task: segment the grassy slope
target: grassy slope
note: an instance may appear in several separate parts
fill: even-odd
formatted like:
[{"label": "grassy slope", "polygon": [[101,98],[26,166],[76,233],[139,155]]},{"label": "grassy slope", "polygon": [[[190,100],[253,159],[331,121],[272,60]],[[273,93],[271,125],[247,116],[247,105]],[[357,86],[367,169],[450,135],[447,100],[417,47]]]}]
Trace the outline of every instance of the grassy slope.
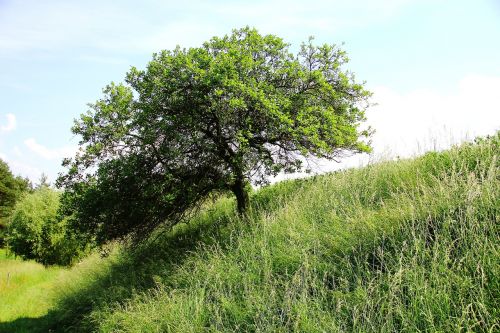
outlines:
[{"label": "grassy slope", "polygon": [[[284,182],[260,191],[253,196],[253,211],[247,224],[234,216],[232,199],[219,200],[194,218],[189,225],[181,225],[134,252],[116,250],[107,258],[92,257],[64,274],[57,284],[52,311],[38,320],[26,322],[46,332],[49,326],[55,331],[146,332],[252,331],[265,332],[335,332],[500,331],[500,233],[498,221],[500,214],[499,138],[476,145],[468,145],[442,153],[431,153],[417,159],[383,163],[360,169],[295,181]],[[0,325],[0,330],[12,331],[26,323],[20,320]]]}]

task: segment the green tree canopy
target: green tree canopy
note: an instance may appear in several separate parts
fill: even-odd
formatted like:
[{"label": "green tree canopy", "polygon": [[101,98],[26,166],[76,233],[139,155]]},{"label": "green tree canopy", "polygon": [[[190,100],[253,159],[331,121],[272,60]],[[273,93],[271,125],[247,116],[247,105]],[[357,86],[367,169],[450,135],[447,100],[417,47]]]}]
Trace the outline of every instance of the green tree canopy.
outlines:
[{"label": "green tree canopy", "polygon": [[28,179],[17,176],[16,178],[12,173],[7,163],[0,159],[0,247],[3,243],[3,230],[6,226],[8,217],[11,213],[16,201],[21,197],[22,193],[30,189],[31,185]]},{"label": "green tree canopy", "polygon": [[302,170],[304,160],[313,157],[337,159],[347,152],[367,152],[370,148],[366,141],[370,133],[360,129],[370,94],[344,67],[348,60],[345,52],[335,45],[314,45],[312,39],[303,44],[296,56],[290,52],[290,45],[275,35],[260,35],[255,29],[243,28],[221,38],[215,37],[200,47],[186,49],[180,48],[155,54],[144,71],[131,67],[124,84],[111,84],[104,89],[104,97],[91,105],[89,112],[76,121],[72,131],[81,137],[81,150],[73,159],[64,161],[69,171],[60,177],[58,184],[66,188],[65,207],[73,213],[77,227],[103,240],[121,237],[130,233],[143,234],[165,221],[173,224],[211,191],[230,190],[236,195],[238,211],[243,214],[248,206],[247,183],[264,184],[271,175]]},{"label": "green tree canopy", "polygon": [[81,252],[83,248],[78,241],[76,235],[66,232],[66,228],[67,220],[58,216],[59,201],[60,193],[47,186],[42,186],[25,195],[16,203],[12,212],[6,235],[6,242],[10,250],[25,259],[33,259],[44,264],[53,264],[70,265]]}]

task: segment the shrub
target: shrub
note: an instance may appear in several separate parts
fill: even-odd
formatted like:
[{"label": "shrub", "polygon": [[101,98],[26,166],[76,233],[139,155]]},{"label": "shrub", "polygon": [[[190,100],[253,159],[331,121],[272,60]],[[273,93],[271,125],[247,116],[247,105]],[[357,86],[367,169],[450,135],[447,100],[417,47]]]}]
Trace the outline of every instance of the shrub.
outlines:
[{"label": "shrub", "polygon": [[24,196],[15,206],[11,216],[6,235],[7,244],[11,251],[25,259],[33,259],[45,265],[53,264],[68,265],[82,252],[78,240],[67,232],[67,218],[60,218],[58,214],[60,193],[45,186]]}]

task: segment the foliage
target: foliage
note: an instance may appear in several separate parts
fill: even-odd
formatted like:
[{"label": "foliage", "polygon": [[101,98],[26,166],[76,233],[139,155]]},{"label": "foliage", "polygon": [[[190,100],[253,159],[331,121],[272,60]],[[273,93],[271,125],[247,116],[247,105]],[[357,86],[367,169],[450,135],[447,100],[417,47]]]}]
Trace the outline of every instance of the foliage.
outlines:
[{"label": "foliage", "polygon": [[214,37],[201,47],[159,52],[143,71],[132,67],[126,77],[125,84],[111,84],[104,89],[105,96],[92,105],[89,112],[76,121],[73,132],[81,136],[81,152],[72,160],[66,160],[67,174],[60,177],[58,184],[65,187],[64,208],[75,216],[75,228],[96,236],[98,243],[132,234],[143,237],[161,223],[175,224],[193,207],[213,191],[231,191],[235,194],[239,213],[246,214],[248,205],[248,183],[265,184],[270,175],[301,170],[305,159],[313,157],[336,159],[348,152],[366,152],[370,149],[366,141],[371,132],[360,129],[370,93],[344,68],[348,60],[344,51],[334,45],[315,46],[312,39],[302,45],[297,55],[290,53],[290,45],[274,35],[260,35],[255,29],[243,28],[221,38]]},{"label": "foliage", "polygon": [[30,189],[31,185],[28,179],[22,178],[18,176],[16,177],[11,173],[10,169],[6,163],[0,159],[0,248],[3,244],[4,239],[3,235],[7,224],[7,219],[11,212],[16,202],[24,192]]},{"label": "foliage", "polygon": [[45,186],[38,189],[33,192],[26,195],[16,203],[7,229],[6,240],[9,249],[16,254],[26,259],[33,259],[46,265],[51,264],[69,265],[79,254],[80,247],[76,237],[66,232],[67,224],[67,219],[61,219],[58,215],[60,193]]}]

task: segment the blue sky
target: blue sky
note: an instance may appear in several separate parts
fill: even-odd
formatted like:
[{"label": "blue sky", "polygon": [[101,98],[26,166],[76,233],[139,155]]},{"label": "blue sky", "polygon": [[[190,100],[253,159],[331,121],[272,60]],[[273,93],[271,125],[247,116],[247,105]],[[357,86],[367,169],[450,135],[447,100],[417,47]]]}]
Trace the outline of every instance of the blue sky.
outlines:
[{"label": "blue sky", "polygon": [[[321,1],[77,1],[0,1],[0,157],[8,162],[14,172],[35,180],[45,171],[53,181],[60,169],[61,158],[75,152],[79,140],[69,132],[73,119],[87,110],[86,104],[94,101],[101,96],[101,89],[111,81],[121,81],[130,66],[145,67],[153,52],[177,46],[197,46],[214,35],[220,36],[245,25],[255,27],[262,33],[271,33],[282,37],[296,48],[312,34],[318,43],[343,43],[351,59],[348,68],[374,92],[373,102],[379,103],[367,111],[369,123],[378,131],[374,138],[375,154],[409,155],[436,145],[441,146],[469,137],[491,133],[500,128],[500,0],[454,1],[439,0]],[[328,164],[323,170],[334,167]]]}]

